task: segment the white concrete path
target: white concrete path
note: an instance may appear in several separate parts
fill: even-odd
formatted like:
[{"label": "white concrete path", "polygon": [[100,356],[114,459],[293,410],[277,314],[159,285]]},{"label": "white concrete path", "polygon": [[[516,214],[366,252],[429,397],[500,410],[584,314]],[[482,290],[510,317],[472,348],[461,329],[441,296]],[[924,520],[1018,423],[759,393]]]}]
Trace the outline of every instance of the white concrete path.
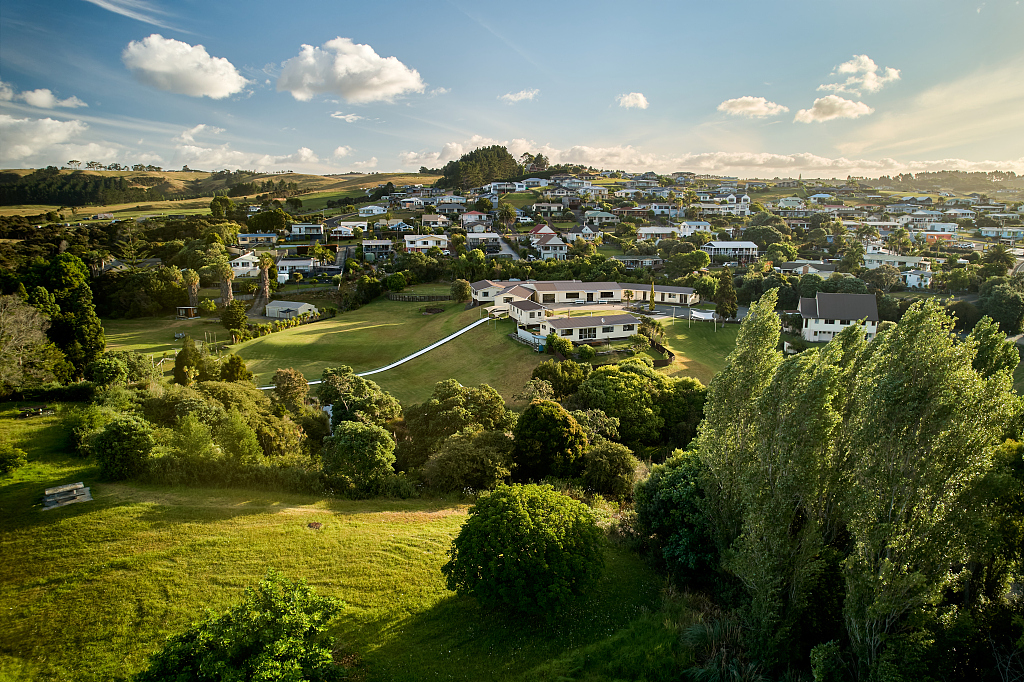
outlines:
[{"label": "white concrete path", "polygon": [[[364,377],[380,373],[395,368],[436,348],[482,324],[487,322],[493,318],[485,317],[434,343],[393,363],[380,368],[359,373],[356,373],[356,376]],[[316,385],[322,382],[319,380],[306,382],[310,385]],[[260,390],[268,390],[276,387],[273,386],[260,387]]]}]

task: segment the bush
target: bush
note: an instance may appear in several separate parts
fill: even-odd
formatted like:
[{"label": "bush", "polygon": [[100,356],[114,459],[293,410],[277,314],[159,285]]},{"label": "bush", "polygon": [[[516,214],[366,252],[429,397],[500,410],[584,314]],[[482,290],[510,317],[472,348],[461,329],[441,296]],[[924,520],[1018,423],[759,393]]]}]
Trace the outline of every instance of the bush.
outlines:
[{"label": "bush", "polygon": [[85,371],[86,379],[99,386],[124,385],[128,379],[128,368],[125,362],[117,358],[105,357],[100,357],[87,365]]},{"label": "bush", "polygon": [[322,682],[344,679],[343,669],[333,663],[333,641],[327,634],[327,625],[345,605],[333,598],[319,596],[303,581],[290,581],[272,572],[255,588],[248,588],[242,602],[221,615],[209,614],[182,634],[172,636],[160,651],[151,656],[148,668],[135,677],[135,682],[153,682],[171,680],[219,681],[224,680],[288,680]]},{"label": "bush", "polygon": [[94,450],[100,465],[101,476],[107,480],[121,480],[135,477],[144,472],[150,454],[155,444],[150,424],[141,418],[126,414],[114,417],[94,439]]},{"label": "bush", "polygon": [[580,475],[580,459],[587,444],[586,435],[574,418],[558,403],[551,401],[534,401],[525,409],[517,423],[514,442],[515,480],[522,482],[539,481],[548,476],[570,478]]},{"label": "bush", "polygon": [[227,305],[221,315],[221,322],[224,327],[229,330],[245,329],[248,323],[248,318],[246,313],[247,307],[244,302],[238,300],[234,300]]},{"label": "bush", "polygon": [[224,382],[250,382],[253,378],[253,373],[247,369],[245,361],[239,355],[231,354],[220,364],[220,380]]},{"label": "bush", "polygon": [[97,405],[89,405],[81,408],[66,407],[61,410],[61,425],[66,435],[66,447],[79,456],[86,457],[92,455],[91,439],[101,431],[111,416]]},{"label": "bush", "polygon": [[639,462],[628,447],[608,440],[602,440],[585,452],[583,459],[583,482],[587,489],[607,497],[617,499],[625,498],[631,495],[637,468]]},{"label": "bush", "polygon": [[510,473],[512,441],[508,434],[498,431],[476,431],[468,430],[452,436],[445,440],[439,451],[426,462],[423,473],[428,485],[438,491],[478,491],[489,490],[507,479]]},{"label": "bush", "polygon": [[580,362],[592,362],[596,356],[596,351],[590,346],[585,344],[578,347],[577,352],[577,357]]},{"label": "bush", "polygon": [[449,552],[450,559],[442,568],[449,589],[464,595],[473,595],[483,607],[552,619],[597,583],[603,570],[603,537],[588,507],[557,492],[550,486],[502,486],[475,504]]},{"label": "bush", "polygon": [[217,307],[215,303],[212,299],[207,297],[199,301],[198,308],[199,312],[205,315],[209,315],[215,312]]},{"label": "bush", "polygon": [[322,457],[324,473],[342,483],[354,486],[359,492],[372,492],[385,479],[393,473],[395,442],[386,430],[376,425],[345,421],[337,425],[332,436],[325,437]]},{"label": "bush", "polygon": [[6,476],[13,473],[17,469],[27,464],[27,455],[25,451],[6,443],[0,443],[0,477]]}]

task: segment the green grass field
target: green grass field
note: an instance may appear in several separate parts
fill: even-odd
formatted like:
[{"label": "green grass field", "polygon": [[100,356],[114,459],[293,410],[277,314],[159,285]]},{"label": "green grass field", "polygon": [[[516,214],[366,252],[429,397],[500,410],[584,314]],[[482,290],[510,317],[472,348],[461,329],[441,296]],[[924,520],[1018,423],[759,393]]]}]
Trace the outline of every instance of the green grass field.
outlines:
[{"label": "green grass field", "polygon": [[[175,488],[97,481],[95,465],[61,455],[62,436],[54,416],[15,421],[10,407],[0,414],[0,435],[28,451],[30,463],[0,482],[0,602],[4,607],[4,627],[0,629],[0,680],[121,680],[143,667],[148,654],[203,615],[204,609],[224,610],[270,569],[308,580],[319,592],[343,599],[347,606],[332,626],[342,654],[357,663],[359,680],[501,680],[534,679],[530,671],[577,649],[606,641],[657,606],[660,581],[635,555],[611,543],[606,550],[606,573],[595,592],[552,627],[499,617],[448,591],[439,570],[451,541],[465,519],[466,504],[436,499],[347,501],[253,490]],[[43,488],[76,480],[90,486],[95,501],[44,512],[40,509]],[[324,525],[317,532],[306,527],[312,520]]]},{"label": "green grass field", "polygon": [[710,383],[713,376],[725,366],[726,357],[734,349],[740,326],[736,324],[718,324],[716,332],[713,322],[693,321],[687,326],[687,320],[665,321],[666,337],[664,345],[676,354],[675,362],[662,370],[671,376],[693,376],[706,385]]}]

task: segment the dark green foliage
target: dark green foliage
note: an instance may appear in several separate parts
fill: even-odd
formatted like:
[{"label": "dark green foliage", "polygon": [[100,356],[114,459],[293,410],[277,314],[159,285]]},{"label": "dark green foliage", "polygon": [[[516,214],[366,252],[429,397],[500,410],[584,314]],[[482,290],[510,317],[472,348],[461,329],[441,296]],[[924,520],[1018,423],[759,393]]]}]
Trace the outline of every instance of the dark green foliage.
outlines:
[{"label": "dark green foliage", "polygon": [[554,619],[578,597],[587,593],[597,582],[603,570],[602,535],[596,524],[592,513],[586,506],[559,493],[549,486],[502,486],[475,504],[449,552],[449,560],[442,569],[448,588],[461,594],[473,596],[486,608],[513,613]]},{"label": "dark green foliage", "polygon": [[581,385],[593,369],[588,363],[577,363],[571,360],[560,362],[553,360],[546,360],[538,365],[531,374],[531,378],[548,381],[551,385],[556,398],[560,399],[576,393]]},{"label": "dark green foliage", "polygon": [[250,382],[253,378],[253,373],[247,369],[244,359],[237,355],[231,354],[220,364],[220,380],[226,382]]},{"label": "dark green foliage", "polygon": [[634,491],[634,504],[637,516],[637,525],[642,537],[649,538],[650,548],[658,558],[664,562],[669,574],[685,585],[705,586],[714,579],[718,564],[718,554],[704,519],[702,505],[703,494],[700,483],[701,464],[694,452],[677,450],[665,463],[654,467],[649,478],[637,485]]},{"label": "dark green foliage", "polygon": [[716,304],[715,312],[720,318],[727,319],[735,318],[738,310],[737,297],[731,272],[726,267],[719,275],[719,283],[715,295],[714,301]]},{"label": "dark green foliage", "polygon": [[374,382],[355,375],[351,367],[343,366],[335,368],[324,368],[321,383],[318,387],[317,392],[321,405],[332,405],[332,424],[336,426],[343,421],[354,421],[372,424],[383,427],[401,415],[401,405],[395,398],[381,388]]},{"label": "dark green foliage", "polygon": [[180,271],[175,267],[162,266],[157,268],[133,268],[126,271],[113,271],[105,273],[93,280],[92,285],[96,300],[97,313],[103,317],[120,318],[134,318],[158,315],[173,310],[176,306],[187,305],[188,298],[182,280]]},{"label": "dark green foliage", "polygon": [[157,375],[157,371],[154,365],[154,361],[150,357],[135,351],[129,351],[115,350],[105,352],[102,358],[108,358],[117,360],[124,363],[127,370],[127,382],[132,383],[147,381],[154,379]]},{"label": "dark green foliage", "polygon": [[1000,329],[1007,334],[1016,334],[1020,332],[1024,321],[1024,295],[1011,284],[998,284],[987,291],[985,296],[980,299],[980,307],[983,312],[999,324]]},{"label": "dark green foliage", "polygon": [[612,499],[620,499],[627,498],[631,495],[639,461],[634,456],[631,450],[623,445],[606,440],[602,440],[585,451],[583,458],[583,469],[582,480],[587,489]]},{"label": "dark green foliage", "polygon": [[69,206],[103,205],[164,200],[164,196],[159,190],[133,187],[125,177],[110,177],[77,171],[63,175],[54,165],[43,169],[37,170],[13,183],[0,184],[0,205],[38,204],[42,205]]},{"label": "dark green foliage", "polygon": [[577,352],[577,358],[582,363],[589,363],[593,361],[596,356],[596,352],[592,346],[591,346],[585,344],[578,347]]},{"label": "dark green foliage", "polygon": [[6,476],[13,473],[17,469],[27,464],[27,453],[23,450],[6,443],[0,442],[0,477]]},{"label": "dark green foliage", "polygon": [[101,476],[106,480],[122,480],[136,477],[145,471],[148,458],[155,444],[150,424],[141,418],[130,414],[121,414],[109,421],[101,432],[96,435],[93,441],[93,449],[99,461]]},{"label": "dark green foliage", "polygon": [[580,474],[582,467],[581,455],[587,446],[586,435],[571,415],[558,403],[551,401],[534,401],[523,412],[516,425],[513,453],[513,459],[516,465],[512,475],[517,482],[539,481],[548,476],[563,478],[574,478]]},{"label": "dark green foliage", "polygon": [[1020,361],[1020,354],[1014,343],[1006,338],[1006,334],[1000,331],[996,324],[989,317],[984,317],[974,326],[968,337],[968,341],[977,344],[977,351],[972,364],[973,368],[984,377],[989,377],[999,371],[1013,373]]},{"label": "dark green foliage", "polygon": [[95,405],[88,405],[83,407],[64,406],[61,411],[61,426],[65,433],[67,448],[72,452],[82,457],[89,457],[92,453],[91,443],[94,436],[98,434],[109,420],[111,416],[108,412]]},{"label": "dark green foliage", "polygon": [[385,284],[389,291],[398,292],[405,288],[408,284],[404,275],[399,271],[388,276],[385,280]]},{"label": "dark green foliage", "polygon": [[53,303],[60,312],[52,314],[50,327],[47,332],[48,336],[71,364],[79,377],[86,366],[101,355],[105,347],[105,338],[102,325],[96,314],[89,282],[89,271],[81,259],[67,252],[58,255],[49,263],[42,275],[41,281],[46,290],[53,295]]},{"label": "dark green foliage", "polygon": [[108,357],[101,357],[89,364],[86,368],[85,373],[86,379],[99,386],[122,385],[128,381],[128,369],[126,363],[118,358]]},{"label": "dark green foliage", "polygon": [[191,337],[187,335],[182,342],[182,350],[176,354],[173,372],[174,383],[184,385],[188,385],[192,380],[186,371],[187,368],[194,368],[198,365],[200,358],[200,353]]},{"label": "dark green foliage", "polygon": [[545,344],[548,354],[558,353],[567,358],[573,354],[574,347],[572,342],[569,339],[558,336],[555,332],[551,332],[546,338]]},{"label": "dark green foliage", "polygon": [[325,682],[344,679],[343,669],[333,662],[333,640],[327,635],[327,625],[345,605],[332,598],[319,596],[303,581],[291,581],[273,572],[256,587],[247,589],[242,602],[220,615],[210,614],[183,633],[171,637],[160,651],[150,658],[149,667],[134,678],[135,682],[225,682],[229,680],[275,680],[301,682]]},{"label": "dark green foliage", "polygon": [[614,365],[602,366],[593,371],[582,384],[576,394],[576,400],[585,408],[601,410],[609,416],[619,419],[619,429],[622,441],[630,447],[655,443],[662,439],[662,432],[666,424],[660,404],[672,396],[673,380],[653,370],[650,358],[631,358]]},{"label": "dark green foliage", "polygon": [[462,302],[469,301],[472,295],[472,291],[470,283],[464,279],[457,279],[452,282],[450,294],[455,302]]},{"label": "dark green foliage", "polygon": [[508,433],[495,431],[465,430],[446,439],[438,452],[429,458],[423,468],[424,478],[430,487],[438,491],[482,491],[491,489],[508,479],[512,465],[512,439]]},{"label": "dark green foliage", "polygon": [[345,488],[353,486],[360,492],[372,492],[393,472],[395,442],[387,431],[376,425],[346,421],[338,425],[331,436],[324,439],[322,457],[324,473]]},{"label": "dark green foliage", "polygon": [[248,326],[247,305],[243,302],[237,299],[230,302],[225,308],[221,315],[221,322],[226,329],[233,330],[239,330],[244,329]]},{"label": "dark green foliage", "polygon": [[484,185],[493,181],[516,177],[520,171],[520,165],[504,146],[494,145],[494,146],[478,148],[464,155],[458,160],[450,161],[442,170],[443,177],[435,183],[435,187],[465,189]]},{"label": "dark green foliage", "polygon": [[956,318],[956,329],[959,331],[967,331],[973,329],[974,327],[983,316],[981,312],[973,303],[966,301],[958,301],[947,306],[947,310]]}]

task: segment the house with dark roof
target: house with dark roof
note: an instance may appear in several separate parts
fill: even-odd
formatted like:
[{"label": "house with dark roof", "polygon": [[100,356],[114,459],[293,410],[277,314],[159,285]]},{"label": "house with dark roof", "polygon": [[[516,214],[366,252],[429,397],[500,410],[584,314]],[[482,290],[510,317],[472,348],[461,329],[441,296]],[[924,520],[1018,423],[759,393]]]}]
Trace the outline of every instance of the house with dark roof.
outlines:
[{"label": "house with dark roof", "polygon": [[553,332],[578,344],[592,342],[627,338],[637,333],[641,321],[630,314],[545,318],[541,321],[539,329],[541,335],[546,335]]},{"label": "house with dark roof", "polygon": [[815,298],[801,298],[797,308],[803,320],[802,331],[803,339],[810,342],[827,342],[846,327],[857,324],[861,326],[868,340],[874,339],[880,319],[878,315],[876,297],[871,294],[846,294],[817,292]]}]

